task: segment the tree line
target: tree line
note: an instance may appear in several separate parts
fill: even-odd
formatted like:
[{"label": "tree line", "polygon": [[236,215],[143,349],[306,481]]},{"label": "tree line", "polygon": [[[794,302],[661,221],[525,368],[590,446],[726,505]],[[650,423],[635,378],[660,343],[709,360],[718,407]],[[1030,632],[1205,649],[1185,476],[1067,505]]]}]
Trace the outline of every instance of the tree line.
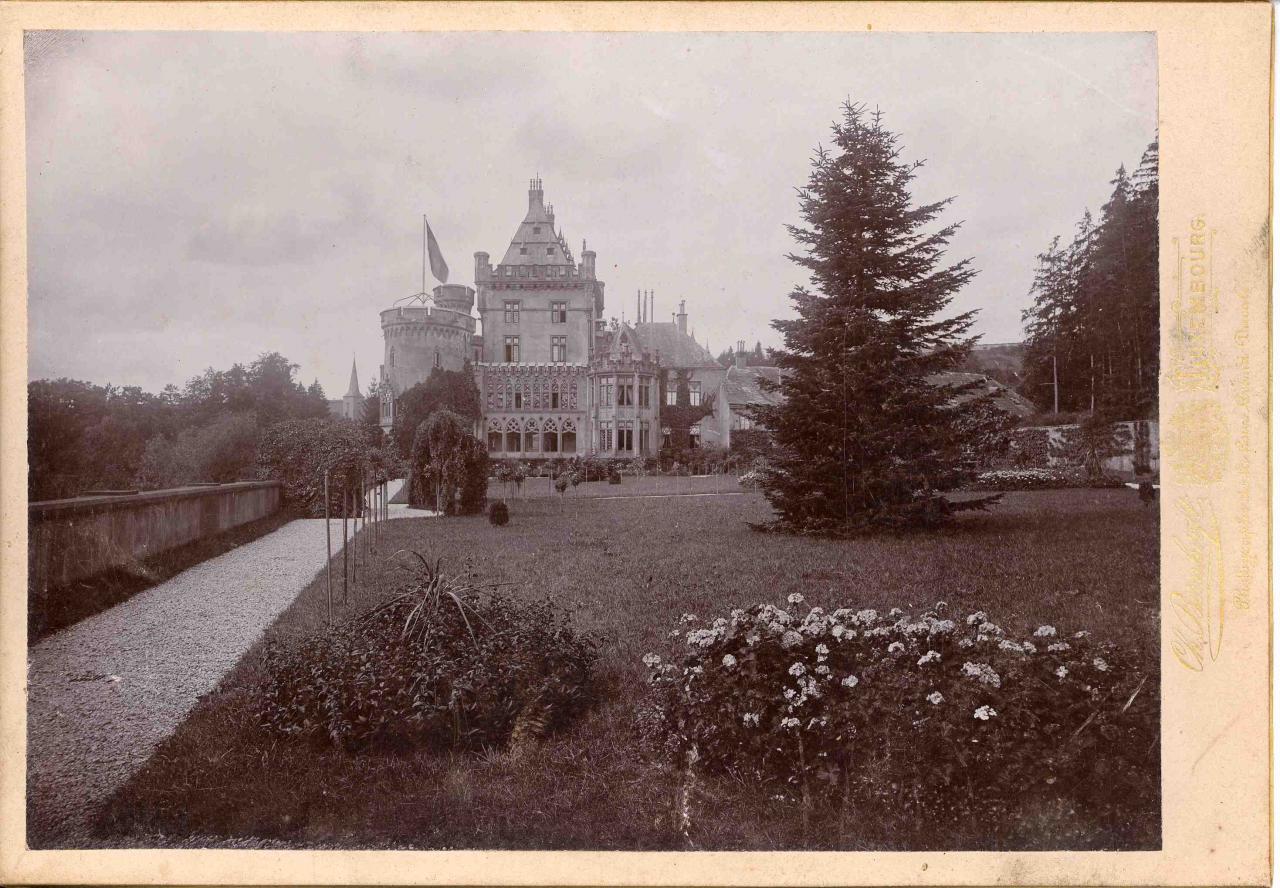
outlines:
[{"label": "tree line", "polygon": [[1057,236],[1039,256],[1031,292],[1033,303],[1022,315],[1027,336],[1021,392],[1047,412],[1096,412],[1116,420],[1146,419],[1156,416],[1159,368],[1158,143],[1152,141],[1131,177],[1122,164],[1111,181],[1113,191],[1096,218],[1087,209],[1069,241]]},{"label": "tree line", "polygon": [[134,386],[101,385],[66,378],[32,381],[28,387],[28,496],[31,501],[73,496],[95,488],[161,488],[202,481],[223,482],[253,478],[259,440],[264,429],[285,421],[327,417],[330,409],[318,381],[305,388],[296,378],[298,367],[279,353],[264,353],[247,366],[238,363],[226,370],[208,369],[181,388],[169,384],[158,395]]}]

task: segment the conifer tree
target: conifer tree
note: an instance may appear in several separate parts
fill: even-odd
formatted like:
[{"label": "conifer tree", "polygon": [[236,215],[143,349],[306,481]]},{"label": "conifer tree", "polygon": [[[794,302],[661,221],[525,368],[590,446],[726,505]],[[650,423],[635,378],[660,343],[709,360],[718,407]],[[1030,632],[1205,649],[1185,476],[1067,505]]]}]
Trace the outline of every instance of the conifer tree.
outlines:
[{"label": "conifer tree", "polygon": [[[810,271],[810,287],[799,286],[790,295],[798,317],[773,322],[785,344],[773,353],[782,372],[780,404],[756,409],[755,418],[772,433],[781,455],[764,474],[763,489],[779,516],[770,528],[841,535],[937,524],[956,508],[942,495],[972,476],[975,453],[1003,423],[982,397],[973,397],[974,384],[948,384],[942,374],[960,367],[975,339],[967,335],[976,312],[942,317],[955,293],[975,276],[968,260],[946,265],[942,255],[958,224],[929,230],[951,200],[916,205],[909,190],[920,164],[900,160],[899,137],[883,126],[881,114],[846,101],[841,120],[833,125],[834,146],[817,148],[807,186],[798,190],[804,226],[790,226],[790,233],[805,251],[789,258]],[[997,496],[971,500],[964,508],[986,508]]]}]

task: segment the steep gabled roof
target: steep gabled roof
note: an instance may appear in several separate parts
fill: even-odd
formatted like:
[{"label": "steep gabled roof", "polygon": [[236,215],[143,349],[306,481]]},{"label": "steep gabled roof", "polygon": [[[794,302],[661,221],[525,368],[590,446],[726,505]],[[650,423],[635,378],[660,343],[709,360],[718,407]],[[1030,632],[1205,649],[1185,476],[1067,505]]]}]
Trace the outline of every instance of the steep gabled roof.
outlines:
[{"label": "steep gabled roof", "polygon": [[1031,416],[1037,412],[1035,405],[1026,398],[1002,383],[984,374],[958,371],[950,371],[929,376],[930,381],[940,385],[963,385],[977,382],[982,383],[971,392],[967,392],[960,397],[961,402],[988,394],[996,396],[994,402],[997,407],[1014,416],[1021,417]]},{"label": "steep gabled roof", "polygon": [[642,323],[635,326],[635,333],[648,351],[657,353],[657,359],[661,367],[674,368],[693,368],[698,369],[723,368],[711,353],[688,334],[681,331],[676,323]]},{"label": "steep gabled roof", "polygon": [[505,265],[574,266],[574,261],[566,241],[556,229],[552,208],[544,204],[541,179],[535,179],[530,182],[528,211],[515,233],[501,263]]}]

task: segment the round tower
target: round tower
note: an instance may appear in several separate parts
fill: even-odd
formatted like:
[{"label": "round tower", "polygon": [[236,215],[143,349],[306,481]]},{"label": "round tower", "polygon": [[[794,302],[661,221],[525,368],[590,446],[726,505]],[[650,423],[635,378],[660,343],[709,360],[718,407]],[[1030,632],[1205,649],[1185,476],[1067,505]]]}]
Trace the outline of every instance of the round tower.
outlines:
[{"label": "round tower", "polygon": [[433,291],[433,305],[398,306],[381,312],[381,324],[384,336],[383,382],[389,386],[393,395],[397,397],[412,386],[424,381],[437,369],[460,371],[472,357],[476,320],[470,315],[475,302],[475,290],[462,285],[439,285]]}]

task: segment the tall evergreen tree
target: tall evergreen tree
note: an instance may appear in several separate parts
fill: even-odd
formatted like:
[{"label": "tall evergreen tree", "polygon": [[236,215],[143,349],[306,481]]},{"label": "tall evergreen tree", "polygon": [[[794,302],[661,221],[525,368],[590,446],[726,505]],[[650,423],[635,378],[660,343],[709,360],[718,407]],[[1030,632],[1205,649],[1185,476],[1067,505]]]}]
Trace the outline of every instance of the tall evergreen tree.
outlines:
[{"label": "tall evergreen tree", "polygon": [[[921,164],[901,161],[899,137],[884,127],[880,112],[846,102],[841,120],[833,125],[834,147],[816,149],[807,186],[798,191],[804,226],[790,226],[790,233],[805,251],[789,257],[810,272],[811,289],[800,285],[790,295],[798,317],[774,321],[785,345],[773,353],[782,373],[780,404],[756,409],[755,418],[773,434],[781,455],[765,473],[763,489],[778,514],[775,529],[843,535],[936,524],[954,509],[942,494],[971,477],[976,447],[999,422],[971,384],[946,384],[939,375],[960,367],[975,339],[967,335],[976,312],[941,317],[956,292],[975,275],[968,259],[947,265],[942,256],[958,224],[929,230],[951,200],[915,205],[909,188]],[[985,508],[996,497],[971,500],[965,508]]]}]

